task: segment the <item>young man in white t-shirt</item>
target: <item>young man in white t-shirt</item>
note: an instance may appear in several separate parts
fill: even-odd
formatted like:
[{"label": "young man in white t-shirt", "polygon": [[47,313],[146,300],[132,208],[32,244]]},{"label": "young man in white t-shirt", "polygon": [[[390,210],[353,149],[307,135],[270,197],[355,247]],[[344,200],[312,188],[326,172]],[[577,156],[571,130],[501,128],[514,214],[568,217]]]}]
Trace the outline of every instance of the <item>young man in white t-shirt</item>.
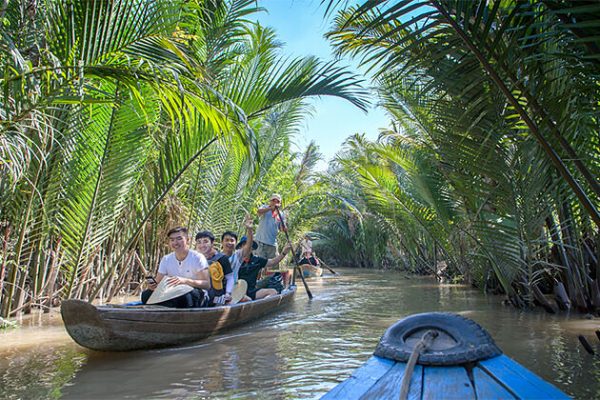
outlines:
[{"label": "young man in white t-shirt", "polygon": [[158,272],[154,281],[149,283],[148,289],[142,293],[142,302],[145,304],[157,286],[163,279],[167,279],[167,286],[188,285],[194,288],[194,290],[181,296],[158,304],[171,307],[183,308],[192,307],[198,307],[202,306],[204,295],[203,289],[210,289],[210,284],[208,270],[208,264],[206,258],[200,253],[190,249],[188,245],[188,232],[186,228],[182,227],[177,227],[170,230],[167,234],[169,245],[173,251],[162,258],[159,267]]}]

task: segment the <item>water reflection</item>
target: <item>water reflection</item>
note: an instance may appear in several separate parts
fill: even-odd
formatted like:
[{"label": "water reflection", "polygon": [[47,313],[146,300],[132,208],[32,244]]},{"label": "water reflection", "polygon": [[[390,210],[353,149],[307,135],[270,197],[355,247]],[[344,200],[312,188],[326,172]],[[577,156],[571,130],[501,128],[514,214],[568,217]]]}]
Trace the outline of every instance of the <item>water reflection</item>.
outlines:
[{"label": "water reflection", "polygon": [[309,302],[301,288],[293,305],[281,313],[187,347],[126,353],[101,353],[85,350],[73,343],[62,327],[50,324],[40,328],[27,328],[0,334],[0,398],[127,399],[151,398],[186,399],[301,399],[318,398],[346,377],[369,357],[384,330],[399,318],[414,313],[430,311],[453,311],[472,318],[487,328],[505,353],[570,394],[580,398],[600,398],[600,377],[598,361],[579,348],[576,335],[583,332],[595,341],[593,330],[599,328],[597,321],[587,321],[567,316],[553,316],[542,312],[524,312],[501,306],[499,297],[488,297],[461,285],[438,285],[430,279],[405,277],[391,273],[345,270],[341,277],[326,277],[308,281],[315,298]]}]

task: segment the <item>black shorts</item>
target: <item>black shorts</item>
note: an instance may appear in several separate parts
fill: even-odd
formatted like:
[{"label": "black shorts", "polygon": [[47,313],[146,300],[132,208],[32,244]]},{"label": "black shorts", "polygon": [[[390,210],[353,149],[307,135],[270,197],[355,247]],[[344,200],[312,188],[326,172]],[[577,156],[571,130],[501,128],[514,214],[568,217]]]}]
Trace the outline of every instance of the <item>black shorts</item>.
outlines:
[{"label": "black shorts", "polygon": [[256,296],[257,292],[261,289],[255,288],[251,290],[247,290],[247,292],[246,294],[253,300],[257,299],[256,298]]}]

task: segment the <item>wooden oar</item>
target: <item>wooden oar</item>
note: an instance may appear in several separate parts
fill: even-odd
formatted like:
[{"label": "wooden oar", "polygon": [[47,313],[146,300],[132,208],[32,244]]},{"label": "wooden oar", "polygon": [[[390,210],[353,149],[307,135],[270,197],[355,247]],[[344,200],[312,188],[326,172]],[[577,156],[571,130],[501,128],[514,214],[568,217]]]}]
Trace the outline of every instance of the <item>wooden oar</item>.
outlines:
[{"label": "wooden oar", "polygon": [[595,355],[595,352],[591,345],[583,335],[578,335],[578,338],[581,344],[588,353],[592,355]]},{"label": "wooden oar", "polygon": [[303,271],[300,269],[296,253],[292,243],[289,237],[288,231],[283,218],[282,217],[278,207],[275,207],[280,220],[287,240],[291,248],[292,254],[294,261],[295,265],[294,270],[297,270],[299,273],[309,299],[314,298],[307,284],[303,275]]},{"label": "wooden oar", "polygon": [[[587,339],[582,335],[578,335],[578,337],[579,341],[586,351],[591,355],[600,358],[600,354],[596,353],[594,349]],[[595,332],[596,336],[600,342],[600,330],[596,330]]]},{"label": "wooden oar", "polygon": [[322,265],[332,273],[332,274],[337,275],[339,274],[336,272],[331,268],[324,263],[323,260],[318,257],[315,256],[315,257],[321,264]]}]

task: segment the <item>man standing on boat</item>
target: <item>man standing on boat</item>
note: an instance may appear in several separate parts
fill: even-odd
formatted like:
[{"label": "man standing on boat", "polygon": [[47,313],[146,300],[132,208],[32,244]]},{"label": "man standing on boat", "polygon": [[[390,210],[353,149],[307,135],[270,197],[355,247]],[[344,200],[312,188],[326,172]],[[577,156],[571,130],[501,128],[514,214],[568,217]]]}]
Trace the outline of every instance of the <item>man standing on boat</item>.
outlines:
[{"label": "man standing on boat", "polygon": [[277,234],[279,230],[285,230],[285,215],[278,209],[281,205],[281,196],[278,194],[272,194],[269,200],[269,204],[261,206],[258,210],[259,222],[255,237],[258,247],[257,251],[255,253],[257,256],[268,259],[274,259],[277,255]]},{"label": "man standing on boat", "polygon": [[209,265],[210,284],[209,295],[211,305],[222,305],[228,303],[232,300],[232,294],[234,286],[234,276],[228,256],[216,250],[214,246],[215,236],[209,231],[202,231],[196,234],[196,250],[203,254],[207,258]]},{"label": "man standing on boat", "polygon": [[188,232],[187,228],[181,227],[177,227],[168,231],[167,235],[170,248],[174,251],[162,257],[159,267],[157,275],[148,282],[148,289],[142,292],[141,298],[143,303],[146,304],[162,280],[166,278],[166,288],[184,285],[194,288],[183,295],[161,302],[155,303],[163,306],[181,308],[200,307],[206,304],[204,289],[210,288],[208,269],[208,264],[206,258],[201,254],[193,250],[190,250],[188,246]]}]

